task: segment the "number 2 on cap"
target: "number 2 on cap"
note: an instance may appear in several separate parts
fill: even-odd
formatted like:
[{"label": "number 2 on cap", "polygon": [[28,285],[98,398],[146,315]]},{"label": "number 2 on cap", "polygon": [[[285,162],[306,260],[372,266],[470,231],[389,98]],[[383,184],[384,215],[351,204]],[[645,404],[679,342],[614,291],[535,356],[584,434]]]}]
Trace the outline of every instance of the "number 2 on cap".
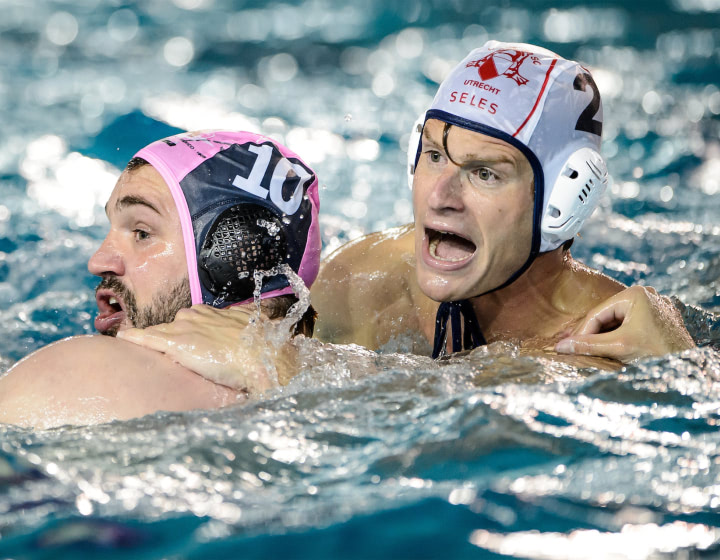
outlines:
[{"label": "number 2 on cap", "polygon": [[592,89],[593,95],[592,99],[588,105],[580,115],[577,121],[575,129],[601,136],[602,130],[602,122],[594,119],[600,107],[600,93],[592,77],[589,73],[581,73],[576,76],[573,84],[574,90],[586,91],[588,85]]}]

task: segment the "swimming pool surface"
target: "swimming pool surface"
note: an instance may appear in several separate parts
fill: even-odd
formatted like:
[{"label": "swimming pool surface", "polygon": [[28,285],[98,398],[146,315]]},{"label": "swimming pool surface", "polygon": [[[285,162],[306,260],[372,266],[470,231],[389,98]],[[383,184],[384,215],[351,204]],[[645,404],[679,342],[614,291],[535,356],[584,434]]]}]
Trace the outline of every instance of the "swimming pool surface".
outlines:
[{"label": "swimming pool surface", "polygon": [[444,73],[486,38],[537,43],[590,65],[604,99],[604,151],[613,180],[608,195],[573,247],[573,255],[623,282],[651,285],[676,299],[700,348],[683,354],[639,361],[611,374],[520,355],[512,345],[494,345],[439,367],[423,357],[380,356],[380,372],[368,377],[353,350],[333,356],[333,364],[306,370],[286,388],[245,406],[211,412],[161,413],[125,423],[35,432],[0,426],[0,558],[198,558],[710,558],[720,554],[720,4],[715,0],[549,2],[395,1],[332,2],[328,0],[269,2],[190,0],[128,2],[0,1],[0,364],[3,370],[29,352],[65,336],[92,332],[95,281],[85,263],[107,231],[103,207],[119,170],[140,146],[180,129],[241,128],[265,132],[288,144],[314,165],[321,179],[324,253],[361,234],[411,221],[412,211],[405,173],[405,148],[412,123],[429,102]]}]

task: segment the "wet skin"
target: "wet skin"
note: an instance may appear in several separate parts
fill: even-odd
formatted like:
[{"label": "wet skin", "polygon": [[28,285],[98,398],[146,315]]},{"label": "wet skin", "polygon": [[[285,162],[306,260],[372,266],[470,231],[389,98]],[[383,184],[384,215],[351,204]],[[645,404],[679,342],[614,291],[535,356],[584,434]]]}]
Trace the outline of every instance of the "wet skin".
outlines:
[{"label": "wet skin", "polygon": [[415,213],[415,251],[417,281],[424,294],[436,301],[452,301],[476,296],[499,286],[524,264],[529,254],[532,236],[533,172],[529,162],[519,150],[504,141],[452,126],[448,132],[446,153],[442,142],[444,122],[432,119],[426,123],[423,134],[421,153],[415,174],[413,189],[413,202]]},{"label": "wet skin", "polygon": [[[422,355],[430,353],[439,301],[470,299],[487,340],[519,343],[526,352],[554,353],[558,341],[580,332],[584,338],[569,350],[618,360],[679,350],[694,346],[680,319],[668,324],[673,312],[656,313],[645,292],[626,290],[618,282],[578,262],[560,248],[538,256],[530,267],[509,286],[483,296],[510,278],[528,259],[531,244],[534,188],[531,165],[520,151],[504,141],[452,126],[443,144],[443,123],[431,119],[426,123],[413,189],[415,223],[362,237],[340,248],[326,260],[312,289],[312,301],[319,314],[314,336],[329,342],[359,344],[373,350],[400,347]],[[253,385],[243,370],[243,352],[227,351],[227,343],[215,333],[242,331],[245,325],[234,320],[227,310],[208,310],[206,314],[184,315],[182,324],[129,331],[132,342],[163,351],[196,372],[239,388]],[[615,366],[619,363],[597,359],[559,358],[577,365]],[[224,360],[197,360],[195,340],[202,340],[200,355],[225,356]],[[661,336],[652,337],[660,344],[648,344],[646,334],[651,328]],[[609,314],[623,319],[607,323],[602,318]],[[615,333],[599,336],[600,332],[617,328]],[[588,327],[588,316],[596,317]]]},{"label": "wet skin", "polygon": [[[572,259],[562,248],[539,255],[527,270],[505,288],[497,289],[520,269],[530,256],[534,194],[533,171],[527,159],[517,148],[499,139],[450,125],[445,136],[445,123],[430,118],[424,127],[420,157],[414,176],[413,197],[415,221],[412,227],[371,234],[347,245],[328,258],[313,289],[313,301],[319,314],[317,335],[329,341],[354,342],[376,349],[407,333],[419,333],[427,353],[435,331],[435,316],[439,301],[470,300],[487,341],[521,342],[523,346],[540,350],[552,349],[563,333],[569,331],[591,309],[620,291],[624,286]],[[415,337],[412,349],[423,350]]]},{"label": "wet skin", "polygon": [[[216,408],[244,400],[245,394],[208,381],[162,354],[112,337],[86,336],[66,339],[40,349],[18,363],[0,378],[0,421],[29,427],[44,428],[66,424],[92,424],[136,417],[160,410],[178,411],[199,408]],[[97,329],[110,335],[128,328],[138,321],[158,321],[166,312],[170,320],[183,305],[181,301],[169,301],[165,295],[187,282],[187,268],[179,217],[171,193],[158,172],[148,165],[121,175],[106,207],[111,230],[88,264],[89,271],[113,282],[97,291],[98,315],[96,322]]]},{"label": "wet skin", "polygon": [[[106,206],[110,229],[102,244],[88,262],[88,271],[107,280],[100,288],[96,295],[99,312],[95,325],[99,332],[112,334],[137,325],[139,316],[149,317],[146,321],[163,322],[173,318],[163,316],[163,307],[168,297],[187,276],[186,260],[180,220],[171,192],[158,172],[152,166],[146,165],[130,172],[123,172]],[[138,311],[134,313],[128,301],[129,293]]]}]

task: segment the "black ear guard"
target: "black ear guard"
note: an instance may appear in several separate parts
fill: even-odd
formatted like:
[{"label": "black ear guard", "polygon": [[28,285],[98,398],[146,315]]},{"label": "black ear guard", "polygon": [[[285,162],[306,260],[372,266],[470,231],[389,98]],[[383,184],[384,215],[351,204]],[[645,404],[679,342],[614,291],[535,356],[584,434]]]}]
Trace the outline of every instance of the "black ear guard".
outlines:
[{"label": "black ear guard", "polygon": [[260,271],[269,270],[284,262],[287,254],[287,245],[282,225],[277,216],[267,209],[254,204],[239,204],[223,211],[212,225],[204,241],[198,260],[200,281],[213,295],[224,300],[241,301],[251,298],[255,287],[253,274],[256,270]]}]

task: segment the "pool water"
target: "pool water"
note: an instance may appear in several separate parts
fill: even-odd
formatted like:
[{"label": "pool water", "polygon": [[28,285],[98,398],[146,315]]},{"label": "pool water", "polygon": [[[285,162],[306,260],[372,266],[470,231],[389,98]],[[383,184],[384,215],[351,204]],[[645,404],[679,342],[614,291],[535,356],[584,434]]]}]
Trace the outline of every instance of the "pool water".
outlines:
[{"label": "pool water", "polygon": [[[26,2],[0,0],[0,118],[0,365],[4,369],[34,349],[66,336],[92,332],[95,281],[85,264],[107,230],[103,207],[123,163],[143,144],[181,129],[242,128],[269,133],[306,157],[320,175],[324,254],[361,234],[411,221],[412,211],[405,172],[405,148],[412,123],[430,101],[439,80],[467,51],[490,38],[537,43],[591,66],[604,99],[604,151],[613,180],[608,195],[573,247],[573,255],[624,283],[652,285],[675,300],[700,348],[680,355],[642,360],[612,374],[523,355],[512,345],[498,343],[440,365],[418,356],[373,354],[352,348],[317,361],[287,387],[243,406],[210,412],[160,413],[128,422],[36,432],[0,426],[0,558],[476,558],[707,558],[720,554],[720,149],[720,4],[716,0],[550,2],[505,1],[495,6],[460,0],[447,2],[370,0],[354,3],[308,0],[269,3],[221,0]],[[322,352],[310,341],[304,348],[308,358]]]}]

